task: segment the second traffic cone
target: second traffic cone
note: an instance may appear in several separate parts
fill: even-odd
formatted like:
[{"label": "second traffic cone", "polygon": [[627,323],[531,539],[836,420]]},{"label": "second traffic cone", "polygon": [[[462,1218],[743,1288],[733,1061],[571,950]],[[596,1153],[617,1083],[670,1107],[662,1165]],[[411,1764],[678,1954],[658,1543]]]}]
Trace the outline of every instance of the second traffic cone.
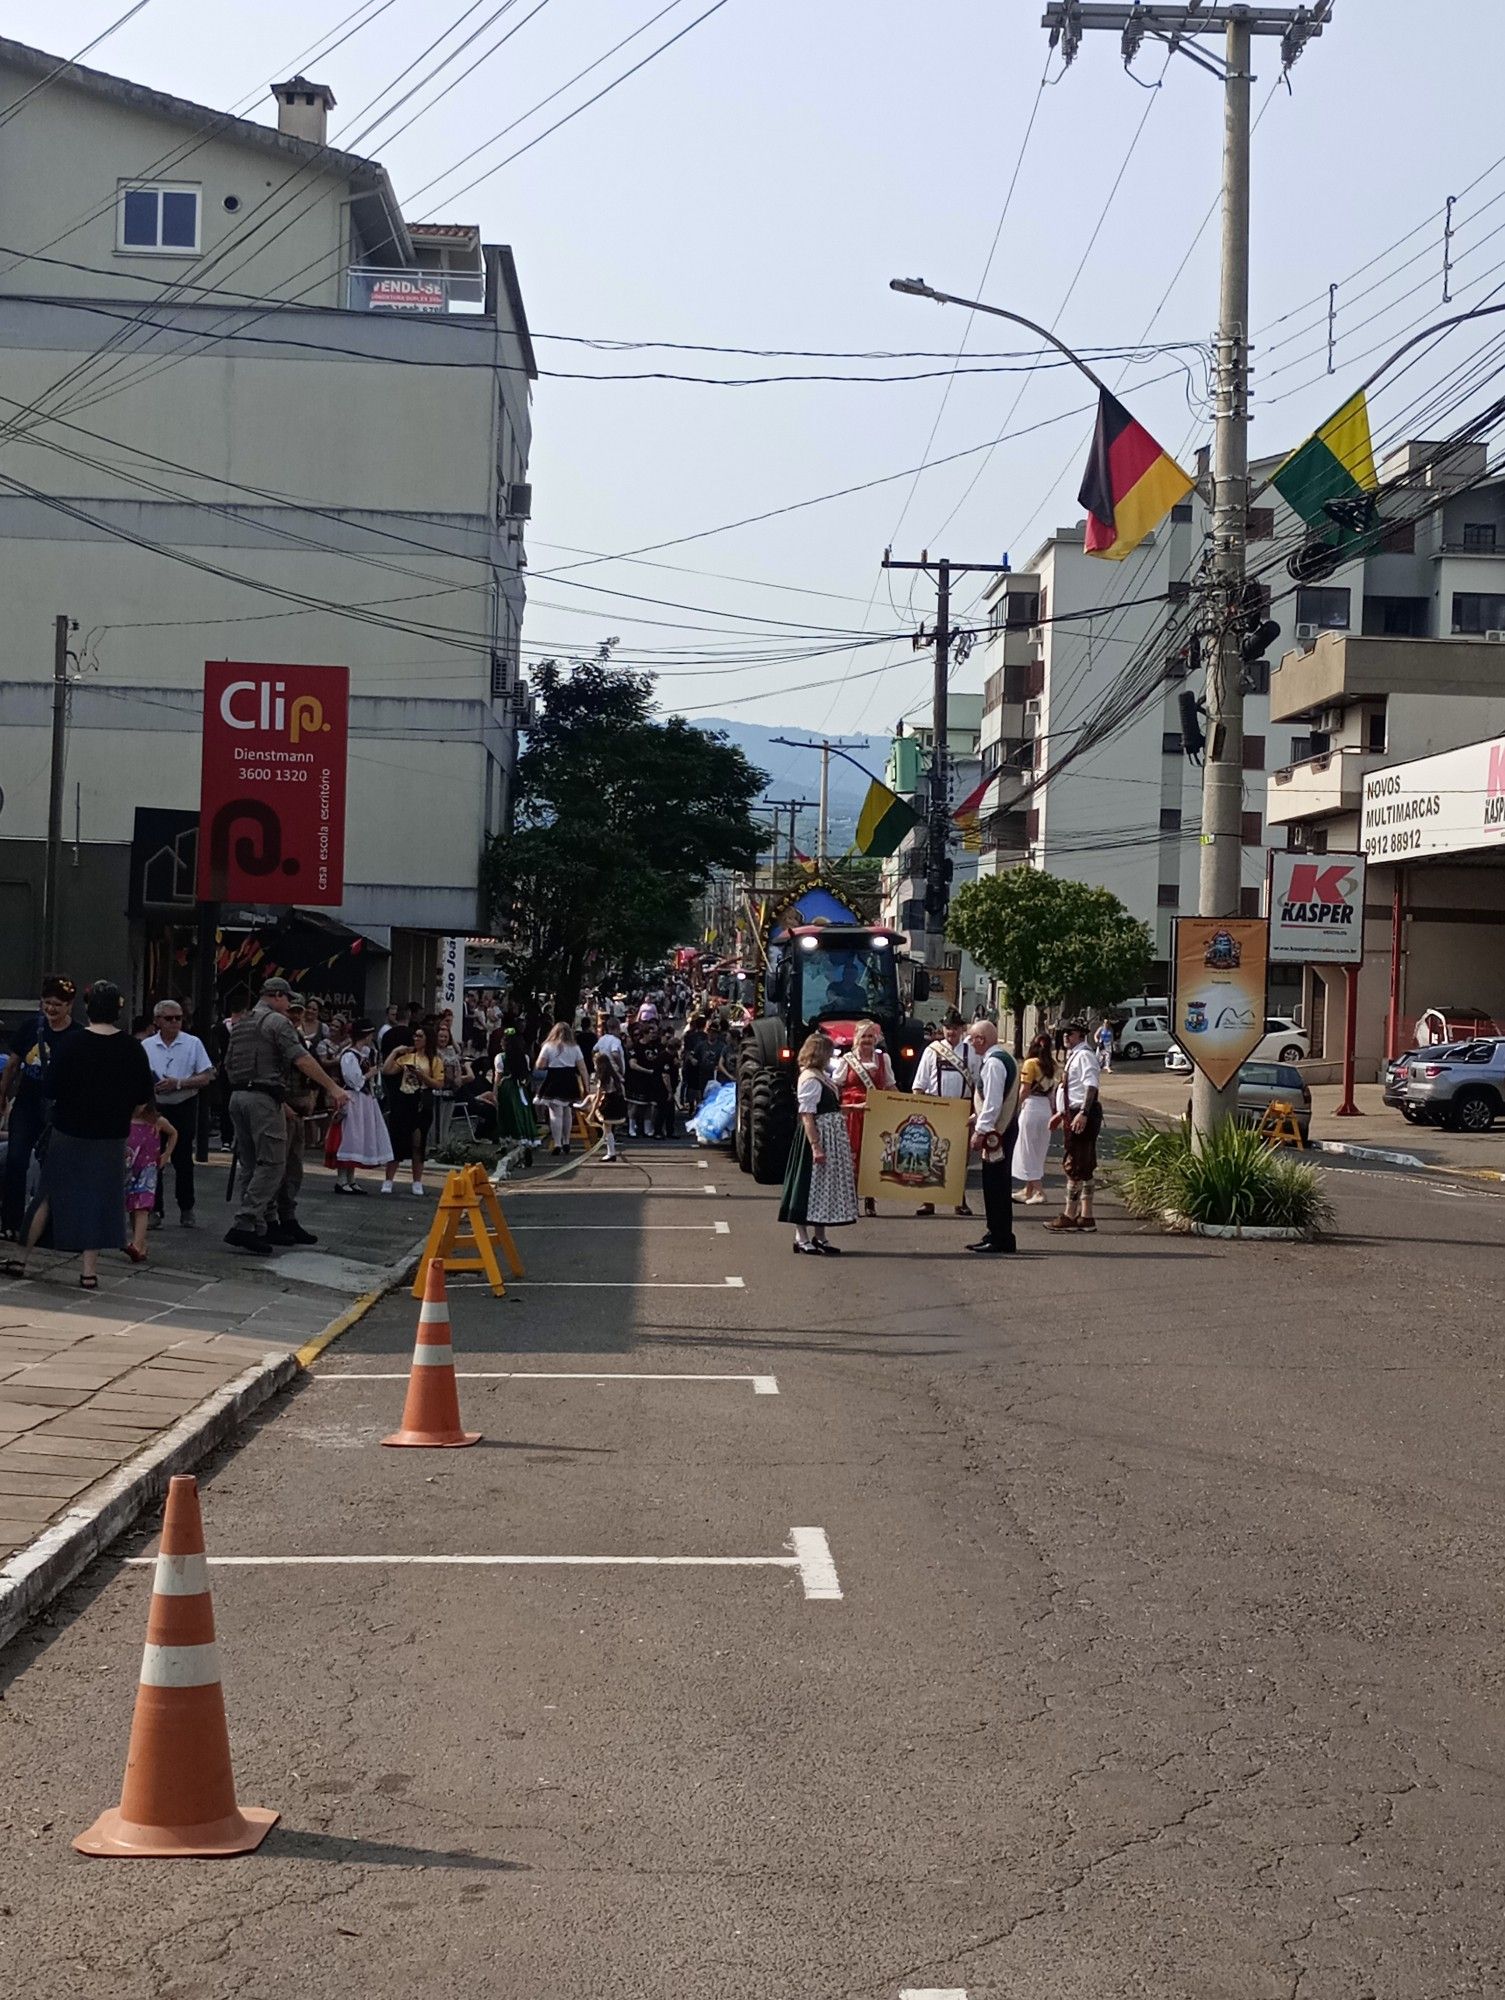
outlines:
[{"label": "second traffic cone", "polygon": [[465,1432],[461,1427],[443,1260],[436,1257],[428,1261],[413,1360],[400,1429],[381,1441],[386,1446],[435,1447],[459,1447],[475,1445],[481,1434]]},{"label": "second traffic cone", "polygon": [[77,1851],[92,1856],[153,1857],[225,1856],[257,1848],[279,1816],[275,1811],[238,1807],[235,1796],[196,1479],[180,1474],[170,1481],[121,1801],[72,1842]]}]

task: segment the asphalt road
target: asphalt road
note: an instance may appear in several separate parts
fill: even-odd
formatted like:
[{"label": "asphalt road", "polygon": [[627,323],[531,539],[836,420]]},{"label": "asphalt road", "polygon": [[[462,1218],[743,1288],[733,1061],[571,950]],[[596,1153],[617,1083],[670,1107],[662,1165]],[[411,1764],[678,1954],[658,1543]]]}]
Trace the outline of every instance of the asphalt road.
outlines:
[{"label": "asphalt road", "polygon": [[[1499,1660],[1505,1199],[1473,1185],[1334,1170],[1343,1241],[1276,1248],[1161,1239],[1111,1213],[1095,1241],[1047,1239],[1030,1210],[1014,1261],[966,1258],[967,1223],[895,1218],[845,1231],[843,1260],[793,1259],[770,1192],[686,1151],[639,1149],[638,1160],[511,1203],[530,1276],[501,1302],[466,1288],[452,1298],[461,1367],[535,1377],[461,1382],[463,1414],[486,1442],[464,1453],[382,1451],[402,1402],[404,1371],[416,1310],[401,1294],[371,1315],[203,1477],[211,1556],[365,1555],[373,1564],[218,1568],[214,1581],[240,1798],[284,1813],[259,1854],[220,1863],[85,1862],[67,1841],[118,1793],[151,1572],[103,1560],[40,1628],[0,1655],[0,1915],[13,1990],[27,2000],[347,2000],[464,1992],[507,2000],[880,2000],[942,1989],[980,2000],[1447,2000],[1505,1990],[1505,1709]],[[695,1558],[632,1564],[393,1565],[398,1554]],[[793,1529],[823,1531],[842,1597],[820,1596],[819,1545],[794,1567]]]}]

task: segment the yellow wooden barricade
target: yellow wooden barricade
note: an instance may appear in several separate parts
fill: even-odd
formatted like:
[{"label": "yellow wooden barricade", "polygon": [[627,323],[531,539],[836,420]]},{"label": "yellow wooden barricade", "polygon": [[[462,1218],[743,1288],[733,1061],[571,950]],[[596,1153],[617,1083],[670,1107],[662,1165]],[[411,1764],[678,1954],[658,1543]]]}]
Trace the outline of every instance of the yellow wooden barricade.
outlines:
[{"label": "yellow wooden barricade", "polygon": [[1272,1100],[1267,1106],[1259,1124],[1258,1134],[1273,1145],[1292,1144],[1300,1151],[1306,1148],[1291,1102],[1283,1100]]},{"label": "yellow wooden barricade", "polygon": [[447,1273],[477,1269],[485,1274],[493,1294],[504,1297],[506,1288],[496,1253],[499,1244],[515,1277],[522,1275],[522,1266],[494,1192],[480,1167],[452,1170],[447,1176],[418,1266],[412,1296],[422,1299],[428,1264],[435,1257],[443,1259]]},{"label": "yellow wooden barricade", "polygon": [[481,1206],[488,1234],[494,1246],[499,1248],[513,1276],[521,1278],[524,1274],[522,1262],[513,1237],[502,1210],[497,1190],[480,1164],[476,1163],[466,1170]]}]

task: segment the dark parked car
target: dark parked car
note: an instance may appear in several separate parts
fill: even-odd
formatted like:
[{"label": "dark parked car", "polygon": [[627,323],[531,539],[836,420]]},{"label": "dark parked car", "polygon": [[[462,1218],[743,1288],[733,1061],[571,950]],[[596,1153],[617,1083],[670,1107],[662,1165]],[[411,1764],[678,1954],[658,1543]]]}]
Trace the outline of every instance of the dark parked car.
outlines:
[{"label": "dark parked car", "polygon": [[[1252,1060],[1242,1065],[1238,1074],[1238,1120],[1243,1123],[1258,1125],[1273,1102],[1289,1103],[1304,1145],[1310,1140],[1311,1092],[1297,1067],[1287,1063]],[[1187,1116],[1191,1116],[1191,1105],[1188,1099]]]}]

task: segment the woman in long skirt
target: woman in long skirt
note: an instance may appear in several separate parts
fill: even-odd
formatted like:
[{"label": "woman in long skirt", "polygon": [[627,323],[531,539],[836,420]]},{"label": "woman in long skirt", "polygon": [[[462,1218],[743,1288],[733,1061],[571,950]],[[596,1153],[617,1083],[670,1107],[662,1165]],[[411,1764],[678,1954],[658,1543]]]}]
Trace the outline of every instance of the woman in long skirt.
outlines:
[{"label": "woman in long skirt", "polygon": [[[860,1162],[866,1102],[871,1089],[895,1090],[897,1085],[891,1062],[880,1046],[880,1030],[872,1020],[857,1023],[851,1050],[836,1060],[832,1072],[832,1080],[838,1090],[846,1121],[849,1141],[855,1171]],[[869,1197],[864,1200],[864,1212],[870,1217],[876,1213],[875,1202]]]},{"label": "woman in long skirt", "polygon": [[826,1228],[856,1223],[858,1212],[851,1146],[838,1092],[825,1074],[833,1053],[833,1044],[827,1035],[817,1032],[809,1036],[799,1051],[797,1095],[798,1123],[784,1184],[778,1219],[795,1225],[795,1254],[841,1254],[837,1246],[827,1241]]},{"label": "woman in long skirt", "polygon": [[1016,1193],[1013,1198],[1031,1206],[1044,1203],[1043,1177],[1051,1130],[1051,1099],[1056,1079],[1056,1065],[1049,1036],[1041,1033],[1032,1041],[1020,1070],[1018,1108],[1018,1129],[1012,1165],[1013,1178],[1024,1183],[1022,1194]]},{"label": "woman in long skirt", "polygon": [[365,1192],[357,1183],[356,1168],[361,1166],[384,1168],[382,1193],[390,1196],[394,1191],[395,1151],[384,1118],[372,1092],[372,1080],[380,1066],[372,1044],[372,1024],[360,1021],[353,1031],[351,1044],[340,1057],[340,1078],[349,1095],[336,1128],[336,1191],[351,1194]]}]

